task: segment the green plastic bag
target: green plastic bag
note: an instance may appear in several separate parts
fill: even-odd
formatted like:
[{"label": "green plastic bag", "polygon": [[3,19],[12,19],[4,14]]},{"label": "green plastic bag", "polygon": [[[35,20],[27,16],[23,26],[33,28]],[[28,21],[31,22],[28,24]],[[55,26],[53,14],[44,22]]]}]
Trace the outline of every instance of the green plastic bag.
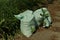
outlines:
[{"label": "green plastic bag", "polygon": [[24,12],[17,15],[14,15],[14,16],[21,21],[21,25],[20,23],[21,27],[20,25],[21,31],[26,37],[30,37],[33,33],[35,30],[35,29],[34,16],[32,14],[33,12],[29,10],[28,10],[24,11]]},{"label": "green plastic bag", "polygon": [[50,12],[46,9],[48,8],[41,8],[37,10],[33,13],[33,14],[38,25],[39,26],[43,21],[43,27],[49,27],[50,26],[52,21],[51,22],[51,17]]}]

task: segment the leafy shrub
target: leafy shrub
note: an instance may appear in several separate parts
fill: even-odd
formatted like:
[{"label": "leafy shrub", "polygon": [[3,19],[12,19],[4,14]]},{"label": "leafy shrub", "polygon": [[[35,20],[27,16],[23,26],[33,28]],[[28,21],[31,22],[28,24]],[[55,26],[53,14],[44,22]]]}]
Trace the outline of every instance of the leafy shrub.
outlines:
[{"label": "leafy shrub", "polygon": [[[22,12],[27,9],[34,10],[35,10],[41,7],[41,6],[38,5],[45,5],[46,1],[47,0],[0,0],[0,21],[1,25],[0,23],[0,32],[1,36],[0,34],[1,37],[3,35],[5,38],[7,40],[7,35],[10,36],[10,35],[14,36],[17,31],[20,30],[20,21],[15,18],[14,15],[16,14],[20,14],[18,13]],[[5,21],[1,23],[2,20],[4,19]]]}]

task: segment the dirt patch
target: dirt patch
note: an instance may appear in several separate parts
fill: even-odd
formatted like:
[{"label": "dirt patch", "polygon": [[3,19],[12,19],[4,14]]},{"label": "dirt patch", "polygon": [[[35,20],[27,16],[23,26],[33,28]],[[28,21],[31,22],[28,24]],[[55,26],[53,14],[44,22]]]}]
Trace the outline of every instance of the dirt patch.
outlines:
[{"label": "dirt patch", "polygon": [[31,36],[30,38],[26,38],[25,36],[19,36],[14,39],[17,40],[60,40],[60,5],[59,0],[57,0],[52,4],[48,4],[48,8],[51,13],[52,18],[53,22],[52,26],[51,27],[47,29],[43,28],[39,28],[36,33]]}]

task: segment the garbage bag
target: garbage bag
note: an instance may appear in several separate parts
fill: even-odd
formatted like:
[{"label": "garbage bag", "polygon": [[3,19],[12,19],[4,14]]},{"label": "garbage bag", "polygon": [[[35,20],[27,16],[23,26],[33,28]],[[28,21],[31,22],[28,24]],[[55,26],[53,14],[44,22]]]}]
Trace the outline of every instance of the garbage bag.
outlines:
[{"label": "garbage bag", "polygon": [[51,17],[50,12],[46,9],[48,8],[39,8],[41,9],[37,9],[33,14],[38,25],[38,26],[41,25],[42,21],[43,23],[43,27],[49,27],[50,26],[52,21],[51,22]]},{"label": "garbage bag", "polygon": [[24,12],[17,15],[14,15],[14,16],[21,21],[21,25],[20,23],[21,27],[20,25],[21,31],[26,37],[30,37],[33,33],[35,30],[35,29],[34,16],[31,14],[34,13],[30,10],[28,10],[24,11]]}]

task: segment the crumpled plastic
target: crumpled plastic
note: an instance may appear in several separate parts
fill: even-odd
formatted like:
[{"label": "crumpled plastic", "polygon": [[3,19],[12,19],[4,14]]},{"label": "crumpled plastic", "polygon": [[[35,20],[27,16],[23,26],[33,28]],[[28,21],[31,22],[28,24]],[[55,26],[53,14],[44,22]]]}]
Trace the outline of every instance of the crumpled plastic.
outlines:
[{"label": "crumpled plastic", "polygon": [[29,10],[28,10],[24,11],[24,12],[17,15],[13,15],[22,22],[21,23],[21,25],[20,23],[21,27],[20,25],[21,31],[26,37],[30,37],[33,33],[35,30],[35,26],[34,19],[34,15],[32,15],[33,11]]},{"label": "crumpled plastic", "polygon": [[37,10],[32,14],[35,16],[36,23],[37,21],[38,27],[43,21],[43,27],[49,27],[52,21],[51,22],[51,17],[50,12],[46,9],[48,8],[41,8]]},{"label": "crumpled plastic", "polygon": [[30,37],[33,33],[34,32],[36,31],[36,23],[37,25],[38,26],[42,24],[40,23],[43,23],[43,27],[49,27],[50,26],[52,21],[51,20],[50,12],[46,9],[48,8],[42,8],[38,9],[35,11],[34,12],[30,10],[27,10],[17,15],[13,15],[22,22],[21,23],[21,25],[20,23],[21,27],[20,25],[21,31],[26,37]]}]

